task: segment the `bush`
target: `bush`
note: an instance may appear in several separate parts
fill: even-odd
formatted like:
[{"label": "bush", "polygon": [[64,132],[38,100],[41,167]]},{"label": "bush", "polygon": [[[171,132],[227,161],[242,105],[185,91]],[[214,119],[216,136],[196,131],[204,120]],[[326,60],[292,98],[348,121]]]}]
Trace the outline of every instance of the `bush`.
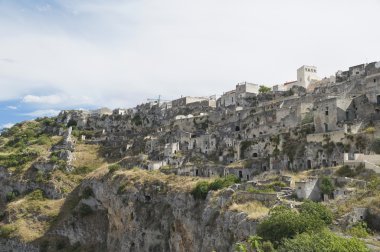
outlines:
[{"label": "bush", "polygon": [[0,228],[0,238],[5,238],[5,239],[9,238],[12,233],[16,230],[16,228],[10,225],[1,225]]},{"label": "bush", "polygon": [[324,176],[321,181],[320,188],[322,193],[324,194],[331,195],[335,189],[335,188],[330,177]]},{"label": "bush", "polygon": [[206,181],[201,181],[197,183],[195,187],[192,191],[191,193],[195,199],[206,199],[207,195],[210,190],[214,190],[214,191],[222,189],[230,186],[241,181],[240,180],[239,178],[232,174],[230,174],[223,178],[218,178],[214,180],[214,181],[210,183]]},{"label": "bush", "polygon": [[320,219],[318,214],[314,214],[310,215],[308,211],[304,209],[304,212],[299,213],[283,206],[279,206],[281,207],[276,207],[271,210],[268,218],[265,219],[259,224],[257,232],[264,240],[268,240],[275,244],[279,244],[283,239],[287,238],[291,238],[300,233],[308,231],[313,231],[320,230],[326,225],[324,221]]},{"label": "bush", "polygon": [[208,193],[210,189],[209,183],[206,181],[201,181],[197,183],[195,187],[191,192],[191,193],[195,199],[206,199]]},{"label": "bush", "polygon": [[240,179],[236,176],[232,174],[231,174],[229,175],[228,175],[224,178],[218,178],[214,181],[210,183],[209,189],[212,190],[217,190],[228,187],[232,185],[240,182]]},{"label": "bush", "polygon": [[354,177],[355,175],[355,173],[353,169],[351,169],[351,167],[347,165],[345,165],[341,167],[336,171],[336,175],[344,177]]},{"label": "bush", "polygon": [[351,178],[355,177],[359,175],[365,170],[365,166],[361,164],[353,168],[349,167],[351,166],[345,165],[339,168],[336,172],[337,175],[340,176],[347,177],[351,177]]},{"label": "bush", "polygon": [[113,173],[118,170],[122,168],[121,167],[120,164],[113,164],[109,166],[108,165],[109,173]]},{"label": "bush", "polygon": [[38,157],[39,155],[39,153],[34,151],[22,151],[24,152],[19,152],[14,154],[6,155],[0,155],[0,166],[3,166],[8,168],[13,167],[18,167],[27,163],[28,162],[32,161]]},{"label": "bush", "polygon": [[259,88],[259,93],[267,93],[271,91],[272,89],[269,87],[267,87],[263,85],[262,84]]},{"label": "bush", "polygon": [[236,243],[235,246],[235,251],[240,252],[256,251],[257,252],[274,252],[275,250],[272,243],[268,241],[265,241],[263,242],[261,237],[256,235],[254,235],[248,237],[247,241],[243,242]]},{"label": "bush", "polygon": [[36,144],[41,145],[46,145],[51,144],[51,139],[46,135],[42,135],[38,137],[36,141]]},{"label": "bush", "polygon": [[264,241],[262,244],[262,251],[265,252],[275,252],[275,249],[273,245],[270,241]]},{"label": "bush", "polygon": [[17,190],[13,190],[13,191],[7,193],[6,196],[6,201],[9,202],[13,201],[14,200],[19,196],[19,192]]},{"label": "bush", "polygon": [[87,166],[83,166],[75,168],[73,172],[71,173],[78,175],[87,174],[93,171],[94,169]]},{"label": "bush", "polygon": [[29,192],[28,198],[31,200],[38,200],[40,201],[45,200],[45,194],[41,189],[37,189],[35,190],[30,193]]},{"label": "bush", "polygon": [[367,225],[365,222],[359,222],[347,230],[347,234],[348,234],[354,237],[361,238],[366,238],[370,235],[369,232]]},{"label": "bush", "polygon": [[306,233],[297,235],[294,239],[286,239],[283,243],[278,249],[279,252],[314,252],[318,251],[341,252],[368,252],[369,250],[362,241],[355,238],[350,239],[341,237],[333,233],[327,229],[325,229],[320,232]]},{"label": "bush", "polygon": [[300,208],[300,212],[301,214],[313,216],[323,221],[324,223],[328,225],[332,223],[333,219],[333,215],[330,209],[323,205],[322,204],[310,201],[307,201],[301,205]]}]

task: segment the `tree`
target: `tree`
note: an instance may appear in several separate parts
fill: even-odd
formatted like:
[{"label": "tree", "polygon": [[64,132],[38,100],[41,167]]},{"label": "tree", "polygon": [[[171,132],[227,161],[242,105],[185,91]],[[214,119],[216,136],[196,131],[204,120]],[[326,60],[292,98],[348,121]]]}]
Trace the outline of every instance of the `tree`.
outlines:
[{"label": "tree", "polygon": [[333,193],[334,189],[335,189],[333,184],[330,178],[326,176],[322,177],[320,188],[322,193],[324,194],[331,195]]},{"label": "tree", "polygon": [[267,87],[263,85],[262,84],[259,88],[259,93],[267,93],[271,91],[271,88]]}]

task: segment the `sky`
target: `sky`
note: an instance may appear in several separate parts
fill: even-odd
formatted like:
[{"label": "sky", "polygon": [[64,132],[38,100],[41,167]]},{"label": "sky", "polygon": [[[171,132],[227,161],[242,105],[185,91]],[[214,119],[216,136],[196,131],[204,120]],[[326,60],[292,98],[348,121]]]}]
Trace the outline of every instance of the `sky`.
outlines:
[{"label": "sky", "polygon": [[127,0],[0,0],[0,129],[21,121],[44,116],[53,116],[63,109],[91,109],[100,107],[121,108],[131,107],[162,95],[163,99],[171,100],[185,95],[202,96],[219,95],[234,88],[237,83],[244,81],[271,86],[296,79],[296,69],[304,64],[317,66],[320,77],[330,76],[351,66],[380,60],[380,35],[378,31],[380,23],[380,0],[286,0]]}]

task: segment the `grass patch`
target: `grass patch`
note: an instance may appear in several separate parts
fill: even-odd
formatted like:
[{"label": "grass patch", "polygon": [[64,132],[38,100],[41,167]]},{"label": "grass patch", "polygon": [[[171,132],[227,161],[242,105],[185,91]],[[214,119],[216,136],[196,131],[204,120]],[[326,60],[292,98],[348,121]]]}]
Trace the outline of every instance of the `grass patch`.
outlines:
[{"label": "grass patch", "polygon": [[100,147],[96,145],[84,144],[76,144],[75,150],[74,152],[75,160],[73,160],[72,165],[78,169],[80,169],[76,172],[79,174],[83,174],[94,171],[102,166],[106,163],[99,153],[100,153]]},{"label": "grass patch", "polygon": [[239,204],[233,203],[228,209],[232,211],[243,212],[247,214],[248,214],[248,218],[253,220],[257,220],[262,218],[263,217],[267,216],[269,212],[269,208],[265,207],[261,202],[255,201],[251,201],[253,202],[248,202],[243,204]]},{"label": "grass patch", "polygon": [[6,212],[10,215],[8,219],[15,220],[9,225],[17,228],[12,233],[12,237],[16,237],[25,242],[30,242],[43,236],[57,217],[64,202],[64,199],[56,200],[51,200],[42,198],[41,191],[37,190],[16,201],[9,203],[6,208]]}]

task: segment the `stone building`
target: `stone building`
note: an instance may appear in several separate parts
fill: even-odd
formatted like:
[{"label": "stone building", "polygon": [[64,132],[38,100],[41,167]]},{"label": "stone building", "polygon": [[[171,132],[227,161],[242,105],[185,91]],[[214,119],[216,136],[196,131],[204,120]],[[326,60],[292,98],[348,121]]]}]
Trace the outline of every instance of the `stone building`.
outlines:
[{"label": "stone building", "polygon": [[295,182],[296,192],[297,198],[300,199],[309,199],[315,201],[320,201],[322,197],[321,190],[320,192],[319,185],[319,179],[317,178],[308,178],[308,179],[301,181],[299,181]]}]

